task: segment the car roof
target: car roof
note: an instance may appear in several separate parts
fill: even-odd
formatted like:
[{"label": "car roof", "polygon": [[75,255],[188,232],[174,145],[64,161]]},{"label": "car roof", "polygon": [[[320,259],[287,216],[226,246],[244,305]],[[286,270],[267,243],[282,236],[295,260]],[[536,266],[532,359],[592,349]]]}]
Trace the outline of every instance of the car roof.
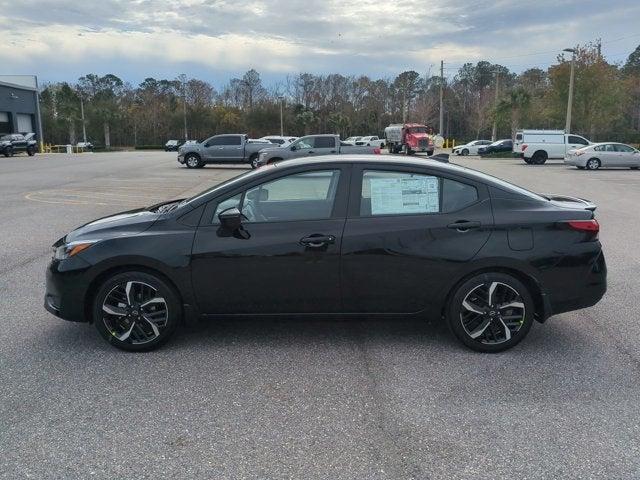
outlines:
[{"label": "car roof", "polygon": [[423,157],[417,158],[408,158],[398,155],[361,154],[325,155],[312,158],[306,157],[297,158],[275,162],[274,165],[289,168],[297,167],[303,165],[307,166],[316,165],[328,165],[344,163],[363,164],[376,164],[391,166],[426,167],[446,173],[463,175],[471,179],[475,179],[483,183],[487,183],[487,178],[491,179],[492,177],[481,172],[455,164],[442,162]]}]

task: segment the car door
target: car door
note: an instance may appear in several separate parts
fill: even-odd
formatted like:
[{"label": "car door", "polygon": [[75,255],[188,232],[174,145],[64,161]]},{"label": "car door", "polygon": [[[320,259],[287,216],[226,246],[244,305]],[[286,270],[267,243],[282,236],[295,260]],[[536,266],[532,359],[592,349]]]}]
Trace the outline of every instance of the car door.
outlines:
[{"label": "car door", "polygon": [[602,167],[611,167],[616,166],[618,162],[618,158],[616,150],[614,144],[603,144],[593,149],[598,150],[597,157],[600,161]]},{"label": "car door", "polygon": [[221,138],[221,148],[220,150],[222,159],[227,162],[236,162],[241,163],[244,158],[244,144],[246,140],[242,135],[223,135]]},{"label": "car door", "polygon": [[454,177],[434,174],[428,168],[372,165],[353,166],[348,214],[342,241],[342,278],[343,304],[346,312],[359,313],[414,313],[430,308],[440,292],[443,279],[450,277],[462,263],[471,260],[486,242],[493,228],[493,218],[487,188],[483,185]]},{"label": "car door", "polygon": [[204,142],[202,151],[202,155],[205,160],[212,161],[219,161],[223,159],[222,154],[222,144],[223,140],[222,136],[215,136],[208,139]]},{"label": "car door", "polygon": [[12,140],[12,144],[14,151],[22,151],[26,150],[26,147],[27,143],[25,137],[21,134],[14,134]]},{"label": "car door", "polygon": [[314,147],[312,152],[309,152],[314,155],[324,155],[337,153],[336,142],[336,136],[315,136],[314,139]]},{"label": "car door", "polygon": [[[285,174],[277,171],[268,178],[231,192],[207,205],[195,237],[191,258],[192,283],[200,311],[206,314],[218,314],[333,313],[341,311],[340,278],[340,250],[346,212],[350,167],[345,164],[327,166],[320,166],[292,169]],[[220,212],[233,207],[239,208],[245,216],[240,230],[228,233],[220,224],[218,217]]]},{"label": "car door", "polygon": [[637,167],[640,162],[640,154],[633,148],[627,145],[621,144],[614,144],[617,154],[616,166],[621,167]]}]

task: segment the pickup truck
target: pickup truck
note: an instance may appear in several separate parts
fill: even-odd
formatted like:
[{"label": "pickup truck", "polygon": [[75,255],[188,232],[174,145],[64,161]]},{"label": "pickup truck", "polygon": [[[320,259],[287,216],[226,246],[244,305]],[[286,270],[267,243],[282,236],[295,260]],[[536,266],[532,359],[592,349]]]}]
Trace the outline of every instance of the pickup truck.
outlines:
[{"label": "pickup truck", "polygon": [[308,135],[300,138],[289,145],[284,147],[271,147],[262,149],[256,161],[251,163],[253,168],[265,165],[277,161],[306,156],[332,155],[343,154],[380,154],[380,148],[369,146],[355,146],[341,141],[339,135]]},{"label": "pickup truck", "polygon": [[260,150],[273,144],[267,141],[251,140],[244,134],[225,134],[213,136],[200,143],[186,143],[178,148],[178,162],[185,165],[189,168],[201,168],[210,163],[251,163],[256,161]]}]

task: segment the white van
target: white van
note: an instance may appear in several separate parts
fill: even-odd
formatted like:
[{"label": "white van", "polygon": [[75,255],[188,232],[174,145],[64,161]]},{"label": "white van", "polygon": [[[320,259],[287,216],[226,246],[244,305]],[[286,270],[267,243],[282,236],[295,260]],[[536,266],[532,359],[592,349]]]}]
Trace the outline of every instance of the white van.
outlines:
[{"label": "white van", "polygon": [[517,130],[513,146],[513,153],[521,157],[527,164],[544,164],[547,159],[564,159],[567,152],[573,149],[577,149],[591,144],[590,141],[578,135],[568,134],[561,130]]}]

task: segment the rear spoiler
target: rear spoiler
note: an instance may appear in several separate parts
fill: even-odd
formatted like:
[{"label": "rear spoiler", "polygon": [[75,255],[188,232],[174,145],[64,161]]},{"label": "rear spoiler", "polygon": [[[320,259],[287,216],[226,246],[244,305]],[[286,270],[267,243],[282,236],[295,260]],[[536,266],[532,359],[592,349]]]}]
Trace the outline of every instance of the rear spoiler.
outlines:
[{"label": "rear spoiler", "polygon": [[548,199],[552,202],[560,205],[566,207],[582,209],[589,210],[593,212],[597,209],[597,205],[592,202],[588,200],[576,197],[560,195],[553,195],[543,194],[541,195]]}]

